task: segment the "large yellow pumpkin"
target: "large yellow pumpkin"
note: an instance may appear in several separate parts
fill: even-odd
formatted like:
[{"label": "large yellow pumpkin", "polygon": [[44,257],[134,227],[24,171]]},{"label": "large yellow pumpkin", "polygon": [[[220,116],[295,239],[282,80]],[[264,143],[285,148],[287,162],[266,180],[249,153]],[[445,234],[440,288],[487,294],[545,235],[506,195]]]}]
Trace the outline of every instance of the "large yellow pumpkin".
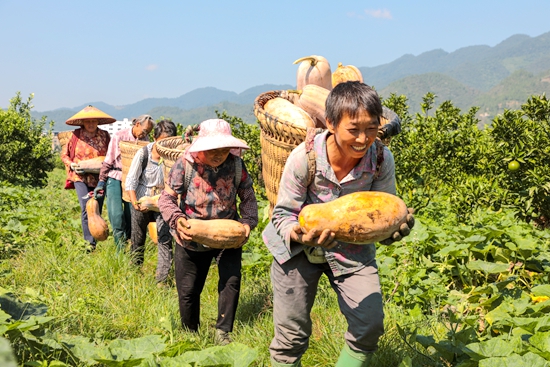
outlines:
[{"label": "large yellow pumpkin", "polygon": [[317,229],[321,230],[328,229],[335,233],[335,240],[356,244],[367,244],[377,242],[389,238],[406,220],[408,212],[406,204],[397,196],[382,192],[370,191],[366,191],[348,194],[326,203],[311,204],[304,207],[299,214],[299,224],[305,230]]}]

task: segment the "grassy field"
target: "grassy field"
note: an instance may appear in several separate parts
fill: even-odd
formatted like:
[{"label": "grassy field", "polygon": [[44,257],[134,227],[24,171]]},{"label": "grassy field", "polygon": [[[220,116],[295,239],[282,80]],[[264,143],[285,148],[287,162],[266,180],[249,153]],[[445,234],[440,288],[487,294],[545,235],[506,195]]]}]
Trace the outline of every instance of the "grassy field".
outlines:
[{"label": "grassy field", "polygon": [[[117,254],[112,237],[98,245],[97,250],[89,255],[85,250],[85,243],[81,235],[78,204],[75,192],[62,189],[63,171],[57,168],[50,176],[49,186],[37,191],[29,200],[27,209],[33,206],[36,220],[42,221],[35,231],[26,233],[20,241],[26,244],[17,254],[2,262],[0,286],[15,294],[23,301],[39,301],[48,305],[48,316],[56,317],[50,328],[59,333],[84,336],[101,342],[117,338],[130,339],[152,334],[163,335],[171,345],[183,341],[198,349],[214,346],[214,328],[217,312],[217,268],[212,266],[202,298],[201,328],[197,334],[185,332],[180,325],[176,290],[171,277],[171,286],[161,289],[155,285],[156,247],[148,238],[144,264],[140,269],[132,265],[127,252]],[[273,335],[271,286],[269,276],[271,258],[261,240],[260,232],[256,229],[245,249],[245,260],[242,289],[233,338],[235,342],[241,343],[257,350],[259,355],[254,366],[269,366],[268,346]],[[346,323],[339,311],[336,298],[327,280],[323,277],[312,314],[314,327],[309,349],[303,358],[303,366],[330,366],[334,364],[343,345]],[[396,324],[405,325],[418,322],[419,330],[429,335],[439,333],[417,319],[409,319],[406,312],[389,303],[385,305],[386,321],[386,332],[381,341],[375,360],[375,366],[432,366],[433,362],[409,348],[397,332]],[[44,198],[37,202],[32,197]]]}]

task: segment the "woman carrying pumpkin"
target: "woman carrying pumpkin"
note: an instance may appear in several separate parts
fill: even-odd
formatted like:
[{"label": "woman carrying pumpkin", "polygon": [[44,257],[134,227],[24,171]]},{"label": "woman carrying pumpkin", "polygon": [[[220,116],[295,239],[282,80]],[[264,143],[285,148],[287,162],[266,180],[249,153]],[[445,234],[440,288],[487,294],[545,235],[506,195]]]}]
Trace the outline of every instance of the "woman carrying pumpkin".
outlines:
[{"label": "woman carrying pumpkin", "polygon": [[[99,178],[99,174],[87,172],[79,166],[79,162],[105,156],[107,151],[110,140],[110,136],[107,131],[99,129],[98,125],[114,123],[116,119],[92,106],[88,106],[67,120],[66,124],[73,126],[80,126],[80,128],[74,130],[68,142],[62,149],[61,154],[61,158],[67,169],[67,180],[74,182],[74,184],[81,209],[81,221],[84,238],[88,242],[90,246],[89,250],[94,250],[96,246],[96,241],[90,233],[88,225],[88,216],[86,210],[86,204],[89,199],[88,193],[94,191],[98,183]],[[103,198],[98,199],[100,213],[101,213],[103,202]]]},{"label": "woman carrying pumpkin", "polygon": [[[242,248],[250,233],[258,224],[258,208],[252,181],[240,156],[241,149],[250,149],[245,142],[232,136],[230,124],[222,119],[209,119],[200,124],[198,136],[186,150],[175,162],[166,180],[164,189],[159,200],[159,209],[164,219],[169,225],[177,244],[174,256],[176,285],[178,293],[180,314],[182,326],[191,331],[197,331],[200,324],[200,298],[213,258],[217,262],[219,274],[218,289],[218,314],[215,339],[218,344],[226,344],[231,342],[229,333],[233,330],[233,326],[240,293]],[[226,244],[220,243],[216,248],[195,242],[188,219],[200,219],[204,220],[223,219],[238,221],[244,226],[246,238],[243,242],[232,248],[224,248]],[[237,195],[241,201],[237,211]],[[178,206],[178,195],[182,196]]]},{"label": "woman carrying pumpkin", "polygon": [[[278,193],[278,200],[273,210],[272,217],[263,234],[264,241],[274,257],[271,269],[271,276],[274,296],[273,311],[275,334],[269,348],[272,366],[301,366],[300,361],[308,346],[312,325],[310,314],[314,301],[320,277],[325,274],[337,295],[341,312],[346,318],[348,325],[345,335],[345,344],[335,366],[342,367],[369,366],[369,362],[383,332],[383,307],[381,290],[375,257],[375,244],[357,245],[335,241],[335,234],[328,229],[318,228],[303,233],[297,217],[302,208],[308,204],[332,201],[339,197],[358,191],[379,191],[396,194],[394,159],[388,148],[375,142],[383,110],[377,92],[357,80],[336,85],[326,100],[326,130],[296,147],[289,156],[283,172]],[[402,227],[383,243],[388,244],[407,235],[414,224],[414,219],[411,213]],[[311,157],[310,153],[314,153],[314,174],[308,174]]]},{"label": "woman carrying pumpkin", "polygon": [[131,251],[134,263],[139,266],[144,262],[144,251],[148,222],[156,222],[158,243],[158,257],[156,275],[157,284],[162,284],[167,279],[172,263],[172,238],[169,227],[158,212],[149,211],[147,207],[140,205],[139,200],[145,196],[154,196],[160,193],[164,186],[164,167],[156,145],[158,140],[177,135],[177,129],[174,123],[168,120],[161,120],[155,126],[153,132],[154,141],[136,152],[126,177],[125,188],[129,195],[132,204],[131,211]]}]

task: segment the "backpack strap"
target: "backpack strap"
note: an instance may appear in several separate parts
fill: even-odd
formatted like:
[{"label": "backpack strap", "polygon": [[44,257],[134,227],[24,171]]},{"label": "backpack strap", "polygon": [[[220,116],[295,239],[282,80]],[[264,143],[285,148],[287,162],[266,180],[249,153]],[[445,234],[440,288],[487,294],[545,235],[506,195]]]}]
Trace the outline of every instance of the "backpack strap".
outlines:
[{"label": "backpack strap", "polygon": [[234,157],[235,169],[235,175],[234,182],[236,190],[237,191],[239,187],[240,183],[242,179],[242,166],[240,157],[236,156],[232,156]]},{"label": "backpack strap", "polygon": [[147,166],[149,158],[148,155],[149,155],[148,152],[147,146],[144,146],[142,149],[142,156],[141,160],[142,172],[144,172]]},{"label": "backpack strap", "polygon": [[191,182],[194,171],[194,167],[193,166],[187,159],[183,158],[185,162],[184,184],[183,190],[186,194],[187,192]]},{"label": "backpack strap", "polygon": [[316,135],[326,130],[319,128],[308,128],[306,132],[305,144],[307,159],[308,174],[307,181],[308,188],[313,182],[315,176],[316,168],[316,154],[313,149],[314,145],[314,140]]},{"label": "backpack strap", "polygon": [[380,139],[376,139],[374,145],[375,143],[377,159],[376,163],[376,167],[374,175],[374,179],[376,179],[379,177],[382,164],[384,160],[384,149],[385,145]]}]

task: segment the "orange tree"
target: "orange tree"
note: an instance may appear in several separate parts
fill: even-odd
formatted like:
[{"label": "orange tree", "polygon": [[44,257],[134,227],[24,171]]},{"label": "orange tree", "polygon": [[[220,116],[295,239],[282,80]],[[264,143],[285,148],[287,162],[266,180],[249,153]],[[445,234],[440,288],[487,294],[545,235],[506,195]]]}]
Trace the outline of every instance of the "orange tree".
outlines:
[{"label": "orange tree", "polygon": [[414,117],[409,115],[405,97],[391,96],[383,103],[402,117],[402,133],[393,138],[390,148],[394,154],[396,163],[396,177],[399,193],[409,204],[418,210],[422,210],[433,203],[434,198],[439,197],[441,201],[453,199],[449,209],[460,215],[467,213],[480,202],[476,199],[453,197],[453,193],[470,179],[481,176],[484,170],[482,161],[489,143],[486,134],[476,126],[479,121],[475,116],[478,108],[472,108],[464,114],[449,101],[445,101],[432,113],[435,95],[429,93],[423,98],[422,113],[417,113]]},{"label": "orange tree", "polygon": [[0,163],[0,182],[4,181],[16,185],[25,185],[40,186],[46,183],[47,174],[54,168],[55,162],[52,147],[52,137],[51,132],[53,121],[49,127],[49,131],[44,129],[46,121],[45,116],[39,122],[31,117],[32,101],[33,95],[31,94],[25,103],[18,92],[15,97],[10,100],[10,105],[7,110],[0,110]]},{"label": "orange tree", "polygon": [[496,178],[499,186],[507,193],[500,197],[502,204],[516,209],[519,217],[528,221],[534,220],[536,224],[547,227],[550,216],[550,102],[544,94],[540,96],[533,96],[518,110],[508,110],[494,119],[488,132],[494,144],[487,171]]}]

